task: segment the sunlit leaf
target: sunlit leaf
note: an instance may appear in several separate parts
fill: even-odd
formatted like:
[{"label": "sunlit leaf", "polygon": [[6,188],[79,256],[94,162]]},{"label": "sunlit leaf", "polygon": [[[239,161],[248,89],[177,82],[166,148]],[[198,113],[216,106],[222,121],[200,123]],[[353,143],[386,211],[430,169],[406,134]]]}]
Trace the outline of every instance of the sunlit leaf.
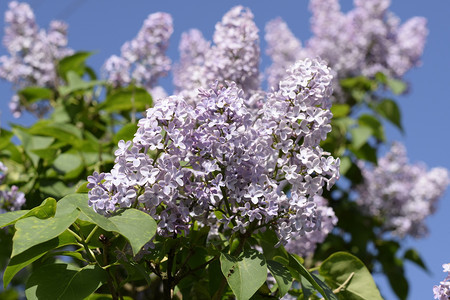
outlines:
[{"label": "sunlit leaf", "polygon": [[319,270],[319,274],[323,276],[328,284],[335,290],[340,299],[357,300],[382,300],[380,293],[370,273],[363,263],[356,257],[346,252],[336,252],[321,263]]},{"label": "sunlit leaf", "polygon": [[245,251],[236,257],[230,255],[225,253],[221,253],[220,260],[222,273],[225,277],[231,289],[238,300],[243,300],[250,299],[266,280],[267,276],[267,268],[264,256],[256,250],[251,249]]}]

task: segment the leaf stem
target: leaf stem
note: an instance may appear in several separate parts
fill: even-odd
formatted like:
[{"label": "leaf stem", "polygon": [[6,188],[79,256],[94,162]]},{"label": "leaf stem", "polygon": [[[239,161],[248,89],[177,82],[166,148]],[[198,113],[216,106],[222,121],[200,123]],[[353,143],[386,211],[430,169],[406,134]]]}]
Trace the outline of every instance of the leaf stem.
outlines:
[{"label": "leaf stem", "polygon": [[90,240],[96,231],[99,227],[100,226],[96,225],[95,226],[91,232],[89,234],[85,241],[87,243],[89,243]]}]

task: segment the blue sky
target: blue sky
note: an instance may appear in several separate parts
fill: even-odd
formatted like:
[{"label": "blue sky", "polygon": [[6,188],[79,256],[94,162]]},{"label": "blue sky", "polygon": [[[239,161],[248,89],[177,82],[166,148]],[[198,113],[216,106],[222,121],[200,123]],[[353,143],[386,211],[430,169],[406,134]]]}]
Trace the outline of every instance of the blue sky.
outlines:
[{"label": "blue sky", "polygon": [[[38,23],[42,27],[46,29],[51,19],[60,19],[69,23],[69,46],[76,50],[93,50],[97,53],[89,59],[89,63],[98,73],[105,59],[114,54],[120,54],[120,47],[126,41],[134,38],[148,14],[158,11],[170,12],[174,20],[174,30],[169,51],[169,55],[174,61],[178,59],[178,44],[181,33],[191,28],[199,28],[207,39],[211,39],[215,25],[230,8],[238,4],[249,7],[253,12],[263,40],[263,30],[266,23],[273,18],[280,16],[286,21],[295,35],[303,41],[310,37],[308,1],[275,1],[271,0],[245,1],[228,0],[224,1],[211,1],[203,0],[181,1],[170,0],[164,1],[74,0],[29,0]],[[390,141],[399,140],[406,145],[410,162],[424,161],[429,168],[440,166],[450,169],[449,140],[449,121],[450,101],[447,90],[450,86],[448,73],[450,66],[450,1],[436,0],[421,1],[417,0],[402,1],[392,0],[391,9],[403,21],[414,16],[423,16],[428,19],[429,35],[421,66],[410,71],[405,78],[411,83],[411,90],[408,95],[397,98],[403,114],[403,124],[406,132],[403,136],[394,128],[388,125],[387,134]],[[404,245],[416,248],[421,254],[430,270],[430,274],[424,272],[413,264],[406,263],[406,275],[410,283],[410,300],[432,299],[432,287],[445,277],[441,265],[450,262],[450,228],[447,214],[450,210],[450,191],[447,191],[438,206],[437,212],[426,220],[430,230],[428,237],[417,240],[408,239]],[[17,122],[11,118],[7,105],[13,93],[9,83],[0,81],[0,125],[6,127],[8,122]],[[376,279],[386,299],[396,299],[382,277],[377,275]],[[4,24],[3,17],[8,1],[0,0],[0,24]],[[170,92],[171,90],[171,78],[159,82]],[[342,0],[341,3],[345,10],[352,7],[352,0]],[[29,124],[33,121],[28,115],[16,121]],[[269,65],[269,58],[263,55],[262,70]],[[0,55],[6,54],[6,50],[1,46]],[[266,45],[262,40],[262,50]],[[0,37],[4,37],[1,29]]]}]

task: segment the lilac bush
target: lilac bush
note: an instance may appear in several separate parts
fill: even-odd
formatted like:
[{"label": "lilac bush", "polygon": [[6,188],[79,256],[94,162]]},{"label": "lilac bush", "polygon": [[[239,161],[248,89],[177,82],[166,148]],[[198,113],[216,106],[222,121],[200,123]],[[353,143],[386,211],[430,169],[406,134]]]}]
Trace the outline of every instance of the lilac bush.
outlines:
[{"label": "lilac bush", "polygon": [[239,88],[243,89],[247,98],[260,88],[260,75],[259,71],[260,55],[258,29],[253,20],[254,17],[250,9],[242,6],[236,6],[229,10],[223,17],[221,22],[216,24],[212,45],[206,41],[198,30],[192,30],[184,34],[180,43],[180,62],[174,72],[174,82],[176,93],[186,97],[187,102],[194,102],[199,88],[206,89],[213,82],[217,80],[221,85],[228,81],[234,81]]},{"label": "lilac bush", "polygon": [[287,251],[291,253],[295,253],[303,257],[307,257],[313,255],[318,245],[324,242],[325,239],[332,231],[336,225],[338,220],[332,208],[328,206],[327,200],[325,198],[316,195],[313,200],[316,206],[316,213],[318,214],[320,222],[318,226],[318,230],[311,231],[306,233],[305,235],[296,237],[289,240],[285,247]]},{"label": "lilac bush", "polygon": [[435,211],[437,201],[443,194],[450,182],[447,169],[441,168],[434,168],[428,171],[423,164],[409,164],[404,146],[395,142],[388,153],[378,161],[378,165],[372,169],[367,168],[361,165],[364,179],[364,183],[357,187],[359,195],[357,202],[364,212],[382,219],[385,230],[391,231],[395,235],[401,237],[408,235],[415,237],[423,237],[428,231],[424,219]]},{"label": "lilac bush", "polygon": [[[266,25],[267,52],[273,62],[264,75],[260,70],[259,32],[249,7],[233,6],[216,25],[211,42],[196,28],[183,33],[179,46],[180,59],[174,66],[166,53],[173,30],[171,15],[161,12],[150,14],[134,39],[123,44],[120,55],[112,55],[102,67],[106,81],[97,81],[95,71],[86,65],[87,51],[57,62],[73,52],[67,48],[66,24],[54,20],[47,31],[38,29],[29,5],[12,2],[9,7],[4,42],[11,56],[0,58],[0,75],[22,89],[11,99],[10,108],[17,117],[24,108],[27,92],[32,102],[43,95],[54,95],[49,104],[55,108],[52,114],[45,114],[49,106],[28,104],[26,109],[48,118],[28,127],[17,126],[1,132],[0,156],[6,165],[20,167],[7,177],[7,168],[0,162],[0,220],[13,254],[3,253],[0,262],[10,261],[2,279],[5,286],[18,284],[28,298],[64,299],[76,289],[78,298],[110,296],[115,299],[229,298],[232,292],[237,299],[266,298],[382,299],[369,272],[385,272],[399,298],[407,298],[407,289],[395,285],[405,281],[403,263],[406,259],[425,267],[415,249],[404,250],[398,239],[407,236],[422,237],[427,231],[424,219],[436,210],[436,204],[449,183],[448,171],[440,167],[428,171],[423,165],[409,165],[404,148],[399,143],[371,169],[360,160],[377,161],[377,152],[386,141],[382,117],[401,128],[400,113],[394,101],[379,95],[385,86],[395,92],[391,84],[404,85],[402,76],[420,61],[427,33],[425,18],[413,18],[402,24],[389,10],[389,0],[354,0],[355,8],[343,13],[337,0],[310,0],[312,37],[302,44],[279,17]],[[172,71],[174,90],[171,97],[157,82]],[[28,283],[11,281],[17,272],[29,264]],[[69,256],[71,263],[42,261],[54,255]],[[434,291],[441,297],[446,297],[448,277]],[[339,153],[343,157],[342,174],[349,181],[335,185],[341,174]],[[55,277],[64,290],[53,288]],[[19,211],[24,203],[30,211]],[[359,100],[366,105],[360,112]],[[261,88],[265,79],[269,89]]]},{"label": "lilac bush", "polygon": [[[318,217],[313,200],[315,195],[320,195],[325,184],[329,190],[339,176],[339,159],[335,159],[319,147],[320,141],[324,140],[330,130],[330,101],[332,76],[328,67],[319,60],[306,60],[295,63],[287,72],[287,76],[280,82],[280,91],[269,94],[265,105],[256,116],[251,114],[245,105],[244,93],[233,81],[224,86],[215,83],[210,90],[201,90],[199,94],[200,102],[194,107],[185,102],[179,95],[160,100],[153,108],[148,110],[145,118],[140,120],[133,141],[120,141],[114,168],[106,174],[95,174],[89,177],[89,202],[98,213],[108,214],[120,207],[137,206],[148,212],[158,222],[158,233],[165,236],[188,232],[194,220],[205,226],[231,225],[234,231],[244,232],[270,225],[274,226],[282,244],[292,237],[317,229]],[[289,187],[289,195],[283,192],[284,187]]]},{"label": "lilac bush", "polygon": [[[319,56],[324,59],[336,74],[336,83],[341,79],[361,75],[371,77],[380,72],[390,77],[400,78],[409,70],[420,63],[427,35],[426,20],[420,17],[415,17],[401,24],[399,19],[389,10],[390,0],[384,0],[354,1],[355,8],[346,13],[341,11],[338,0],[310,0],[310,9],[312,13],[311,24],[313,35],[306,43],[304,48],[300,49],[300,41],[292,37],[287,25],[281,20],[270,22],[266,28],[266,40],[271,50],[267,51],[273,62],[268,71],[268,77],[269,87],[274,84],[281,71],[286,68],[289,59],[291,63],[297,59]],[[276,36],[290,39],[288,43],[280,43]]]},{"label": "lilac bush", "polygon": [[0,163],[0,185],[2,184],[5,179],[6,175],[6,173],[8,169],[1,161]]},{"label": "lilac bush", "polygon": [[[14,1],[9,3],[8,9],[5,14],[5,19],[6,25],[3,39],[3,43],[10,55],[0,56],[0,78],[4,79],[13,83],[16,88],[20,89],[31,86],[37,86],[55,88],[61,83],[57,74],[56,65],[57,61],[73,53],[73,49],[67,48],[67,24],[60,21],[52,21],[49,26],[49,30],[40,29],[36,23],[34,14],[30,7],[27,3],[21,3]],[[41,116],[50,108],[44,103],[34,104],[25,108],[21,106],[19,96],[13,96],[10,107],[15,117],[19,117],[24,108]]]},{"label": "lilac bush", "polygon": [[205,75],[205,65],[206,55],[208,51],[211,51],[210,46],[211,48],[210,42],[206,41],[201,32],[196,29],[191,29],[191,30],[182,34],[179,46],[180,60],[174,67],[173,72],[173,82],[175,89],[175,93],[180,95],[187,101],[194,101],[198,95],[198,89],[201,87],[207,87],[207,78]]},{"label": "lilac bush", "polygon": [[20,192],[18,187],[14,185],[12,186],[11,186],[10,190],[0,190],[0,214],[6,212],[11,211],[15,211],[20,210],[25,203],[26,201],[24,192]]},{"label": "lilac bush", "polygon": [[115,55],[111,56],[105,63],[104,67],[104,71],[108,80],[114,86],[126,86],[132,82],[149,90],[157,86],[157,82],[160,77],[166,76],[171,68],[171,60],[165,53],[169,44],[169,39],[173,32],[172,18],[168,13],[157,12],[149,15],[137,35],[134,39],[123,44],[120,57]]},{"label": "lilac bush", "polygon": [[0,214],[10,211],[15,211],[20,210],[23,205],[24,205],[26,201],[24,192],[20,192],[18,186],[12,185],[10,189],[5,189],[7,188],[2,185],[7,175],[8,168],[0,161]]},{"label": "lilac bush", "polygon": [[447,276],[444,280],[439,283],[441,284],[433,286],[434,299],[443,300],[448,300],[450,297],[450,264],[444,264],[442,265],[443,269],[443,272],[447,272]]}]

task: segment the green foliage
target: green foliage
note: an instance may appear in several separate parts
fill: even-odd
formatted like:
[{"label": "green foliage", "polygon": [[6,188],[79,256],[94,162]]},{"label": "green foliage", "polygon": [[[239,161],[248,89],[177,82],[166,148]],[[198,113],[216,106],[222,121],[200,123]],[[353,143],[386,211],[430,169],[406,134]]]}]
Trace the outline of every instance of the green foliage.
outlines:
[{"label": "green foliage", "polygon": [[133,86],[129,86],[129,87],[117,89],[110,93],[106,98],[104,102],[100,104],[99,108],[108,112],[114,112],[129,111],[133,110],[138,112],[142,112],[146,109],[152,106],[152,98],[148,92],[144,89],[139,87]]},{"label": "green foliage", "polygon": [[77,267],[69,264],[55,263],[57,264],[44,265],[31,274],[30,278],[28,279],[25,292],[27,299],[56,299],[73,300],[84,299],[90,295],[102,285],[107,279],[107,272],[99,266],[92,265],[88,265],[82,268]]},{"label": "green foliage", "polygon": [[39,219],[34,217],[30,217],[19,220],[15,223],[16,232],[13,239],[13,250],[11,255],[12,257],[23,252],[31,247],[47,241],[56,237],[63,233],[77,218],[79,214],[79,211],[74,210],[69,212],[68,211],[57,214],[53,217],[46,219]]},{"label": "green foliage", "polygon": [[73,72],[79,76],[82,76],[86,71],[86,60],[94,53],[90,52],[77,52],[72,55],[65,57],[59,62],[57,69],[59,74],[63,79],[67,81],[67,77],[69,72]]},{"label": "green foliage", "polygon": [[275,279],[276,282],[278,286],[278,291],[277,295],[278,297],[282,297],[288,292],[292,285],[293,278],[288,269],[280,263],[276,261],[270,260],[267,261],[267,266],[270,272]]},{"label": "green foliage", "polygon": [[403,132],[403,128],[401,122],[401,115],[400,110],[396,102],[390,99],[383,99],[382,101],[375,106],[375,111],[377,112],[383,117],[396,126]]},{"label": "green foliage", "polygon": [[246,250],[236,257],[225,253],[221,254],[220,258],[222,274],[223,274],[238,300],[245,299],[249,299],[261,286],[265,282],[267,275],[267,268],[264,256],[256,250]]},{"label": "green foliage", "polygon": [[382,300],[382,298],[369,271],[361,261],[357,257],[345,252],[338,252],[333,254],[320,264],[319,274],[323,276],[327,284],[334,289],[339,299],[358,300]]},{"label": "green foliage", "polygon": [[[139,210],[135,209],[128,209],[108,219],[117,227],[117,232],[124,236],[130,243],[133,251],[133,254],[137,254],[142,247],[155,235],[156,231],[156,222],[147,214]],[[140,230],[136,230],[136,225],[139,224]]]},{"label": "green foliage", "polygon": [[14,276],[21,270],[40,258],[46,254],[51,250],[70,245],[75,245],[76,241],[75,237],[67,231],[65,231],[58,236],[46,242],[41,243],[31,247],[23,252],[17,255],[12,257],[3,275],[4,289],[8,285]]},{"label": "green foliage", "polygon": [[321,280],[316,276],[308,271],[299,260],[295,255],[289,254],[289,262],[288,267],[292,270],[294,270],[293,275],[297,280],[302,281],[301,277],[307,280],[326,300],[336,300],[338,299],[331,289]]},{"label": "green foliage", "polygon": [[26,88],[19,91],[18,95],[21,97],[22,101],[25,101],[30,104],[37,101],[43,100],[54,99],[54,93],[51,89],[37,86],[29,86],[31,87],[26,87]]}]

